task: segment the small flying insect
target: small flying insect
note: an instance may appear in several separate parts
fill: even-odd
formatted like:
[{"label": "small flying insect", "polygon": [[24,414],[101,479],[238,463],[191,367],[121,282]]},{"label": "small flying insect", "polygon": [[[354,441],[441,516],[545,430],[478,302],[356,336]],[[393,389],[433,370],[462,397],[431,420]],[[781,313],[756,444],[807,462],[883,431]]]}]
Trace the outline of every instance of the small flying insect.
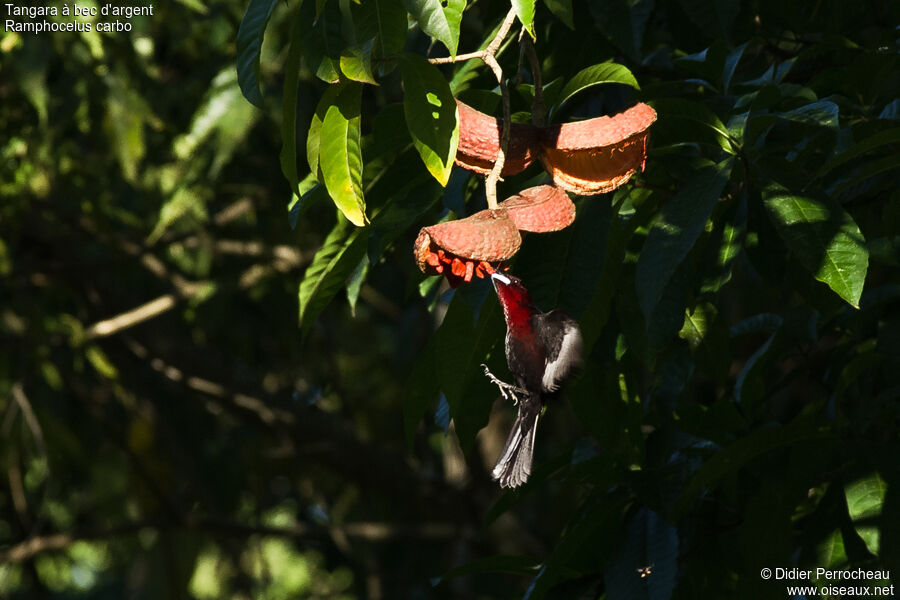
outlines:
[{"label": "small flying insect", "polygon": [[654,566],[654,563],[650,563],[652,564],[643,567],[637,568],[636,571],[640,576],[643,579],[647,577],[652,574],[652,570]]}]

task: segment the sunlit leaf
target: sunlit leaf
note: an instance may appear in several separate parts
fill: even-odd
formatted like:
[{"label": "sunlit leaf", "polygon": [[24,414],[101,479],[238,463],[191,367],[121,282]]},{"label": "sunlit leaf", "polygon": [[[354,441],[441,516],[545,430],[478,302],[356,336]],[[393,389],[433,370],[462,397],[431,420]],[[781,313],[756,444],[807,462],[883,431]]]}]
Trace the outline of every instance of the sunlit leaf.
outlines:
[{"label": "sunlit leaf", "polygon": [[408,129],[413,138],[415,146],[428,170],[443,187],[447,184],[456,154],[459,138],[459,128],[457,104],[446,81],[438,69],[421,57],[411,54],[404,54],[400,62],[404,89],[404,112]]},{"label": "sunlit leaf", "polygon": [[249,4],[239,27],[237,38],[237,57],[236,61],[239,85],[244,96],[247,100],[258,107],[262,107],[262,97],[259,85],[260,52],[267,24],[274,8],[278,0],[250,0]]},{"label": "sunlit leaf", "polygon": [[462,14],[466,6],[466,0],[407,0],[403,0],[407,10],[417,21],[421,30],[427,35],[440,41],[446,46],[451,56],[455,56],[457,52]]},{"label": "sunlit leaf", "polygon": [[364,83],[377,84],[372,71],[372,50],[375,42],[375,38],[371,38],[367,43],[346,48],[341,52],[340,61],[339,60],[341,70],[348,79]]},{"label": "sunlit leaf", "polygon": [[339,88],[333,104],[326,108],[322,122],[320,134],[319,165],[326,188],[335,204],[352,223],[358,226],[364,226],[369,222],[365,214],[365,205],[362,187],[362,157],[360,145],[360,105],[362,88],[360,84],[352,82],[338,84]]},{"label": "sunlit leaf", "polygon": [[351,276],[365,255],[366,243],[366,236],[362,234],[363,230],[354,227],[346,220],[340,219],[323,243],[305,272],[298,291],[299,309],[299,324],[304,334],[308,333],[315,319]]},{"label": "sunlit leaf", "polygon": [[630,86],[636,89],[640,89],[639,85],[629,69],[622,65],[614,63],[601,63],[582,69],[566,84],[560,93],[557,106],[561,106],[577,93],[592,86],[608,83],[618,83]]},{"label": "sunlit leaf", "polygon": [[842,298],[853,306],[857,308],[864,284],[868,265],[868,252],[865,240],[852,217],[838,205],[831,205],[812,198],[796,195],[775,183],[764,190],[764,203],[770,218],[787,246],[797,257],[803,266],[813,274],[817,280],[824,282]]},{"label": "sunlit leaf", "polygon": [[535,8],[536,0],[511,0],[511,3],[519,20],[528,33],[533,37],[535,36],[533,23],[534,19]]},{"label": "sunlit leaf", "polygon": [[874,474],[845,485],[844,492],[846,497],[848,512],[857,533],[864,542],[869,552],[877,556],[880,549],[880,535],[879,520],[881,516],[887,490],[887,483],[875,472]]}]

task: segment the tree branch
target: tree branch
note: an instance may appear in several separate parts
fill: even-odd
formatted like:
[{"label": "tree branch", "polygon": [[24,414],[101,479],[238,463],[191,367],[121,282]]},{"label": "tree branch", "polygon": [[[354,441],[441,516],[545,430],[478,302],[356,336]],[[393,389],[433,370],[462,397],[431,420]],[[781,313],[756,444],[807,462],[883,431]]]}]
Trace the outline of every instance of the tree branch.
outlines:
[{"label": "tree branch", "polygon": [[503,111],[502,131],[500,145],[493,167],[485,182],[487,204],[489,209],[497,209],[496,185],[499,180],[504,164],[509,141],[509,131],[511,122],[509,92],[500,66],[496,59],[496,55],[503,41],[507,36],[516,18],[515,9],[510,9],[494,38],[484,50],[450,57],[428,59],[433,64],[449,64],[477,58],[482,60],[493,72],[497,80],[501,92]]}]

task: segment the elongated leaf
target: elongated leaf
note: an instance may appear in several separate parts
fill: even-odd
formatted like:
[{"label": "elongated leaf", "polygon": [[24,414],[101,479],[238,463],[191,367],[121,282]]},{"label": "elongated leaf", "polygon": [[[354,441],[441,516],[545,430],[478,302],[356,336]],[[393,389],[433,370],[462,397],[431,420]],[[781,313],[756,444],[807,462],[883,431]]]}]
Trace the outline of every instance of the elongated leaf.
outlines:
[{"label": "elongated leaf", "polygon": [[828,128],[837,131],[839,124],[839,108],[837,104],[828,100],[821,100],[797,108],[787,112],[779,113],[779,117],[791,121]]},{"label": "elongated leaf", "polygon": [[401,0],[375,0],[351,5],[357,40],[362,41],[374,39],[374,44],[371,55],[378,63],[377,71],[379,75],[384,75],[396,66],[396,62],[384,60],[402,51],[406,38],[408,26],[407,13]]},{"label": "elongated leaf", "polygon": [[[602,281],[602,271],[608,236],[613,216],[609,203],[584,201],[579,205],[575,222],[570,227],[558,232],[533,237],[524,245],[516,260],[516,274],[525,282],[536,305],[547,310],[560,308],[577,319],[581,317]],[[548,256],[555,257],[552,261],[542,260]]]},{"label": "elongated leaf", "polygon": [[363,83],[377,84],[372,71],[372,52],[375,41],[375,38],[371,38],[367,43],[346,48],[342,51],[339,62],[341,70],[345,76],[349,79]]},{"label": "elongated leaf", "polygon": [[857,309],[868,266],[868,252],[865,240],[856,223],[840,206],[827,204],[818,200],[793,194],[777,184],[771,184],[763,193],[765,207],[779,234],[804,267],[812,273],[816,279],[825,283],[842,298]]},{"label": "elongated leaf", "polygon": [[[301,45],[299,39],[303,24],[302,13],[298,10],[291,31],[291,41],[285,66],[285,76],[282,107],[282,148],[280,154],[280,162],[282,171],[290,186],[292,193],[299,198],[303,194],[299,194],[299,174],[297,168],[297,111],[301,56]],[[316,136],[316,155],[318,152],[318,136]]]},{"label": "elongated leaf", "polygon": [[860,141],[849,149],[843,152],[828,162],[822,169],[822,174],[827,172],[840,165],[861,155],[886,145],[893,144],[900,144],[900,127],[878,132]]},{"label": "elongated leaf", "polygon": [[693,179],[674,197],[666,204],[650,231],[642,249],[636,268],[636,288],[643,313],[649,319],[662,296],[664,288],[677,267],[688,253],[703,230],[729,177],[732,163],[727,160],[719,164],[701,169]]},{"label": "elongated leaf", "polygon": [[448,85],[438,69],[419,56],[411,54],[404,54],[400,62],[404,91],[404,112],[408,129],[413,138],[415,146],[430,173],[445,187],[448,182],[459,140],[459,129],[457,105]]},{"label": "elongated leaf", "polygon": [[623,65],[612,63],[601,63],[582,69],[565,85],[559,96],[558,106],[561,106],[577,93],[592,86],[608,83],[618,83],[628,85],[636,89],[640,89],[637,81],[629,69]]},{"label": "elongated leaf", "polygon": [[730,364],[730,352],[728,346],[728,332],[719,318],[717,309],[710,303],[704,302],[699,304],[692,310],[686,312],[684,324],[678,335],[687,341],[694,355],[699,366],[721,381],[727,377]]},{"label": "elongated leaf", "polygon": [[333,85],[328,87],[320,100],[312,117],[307,135],[306,146],[307,160],[311,171],[317,178],[321,179],[321,171],[319,163],[322,124],[327,111],[336,101],[342,89],[340,85]]},{"label": "elongated leaf", "polygon": [[258,107],[262,107],[262,98],[259,86],[259,59],[265,30],[277,0],[251,0],[239,28],[237,38],[237,57],[236,61],[239,85],[244,96],[247,100]]},{"label": "elongated leaf", "polygon": [[533,38],[535,37],[534,28],[534,17],[536,0],[511,0],[511,3],[516,12],[518,18],[526,30]]},{"label": "elongated leaf", "polygon": [[575,29],[572,2],[572,0],[544,0],[544,3],[554,16],[561,20],[569,29]]},{"label": "elongated leaf", "polygon": [[659,115],[659,121],[654,125],[653,134],[654,138],[659,146],[678,143],[709,143],[714,144],[729,153],[734,154],[733,143],[726,127],[716,115],[703,105],[693,101],[676,98],[667,98],[650,102]]},{"label": "elongated leaf", "polygon": [[466,4],[466,0],[447,0],[443,2],[439,0],[404,0],[404,4],[407,10],[417,21],[422,31],[429,36],[442,42],[447,48],[451,56],[455,56],[458,48],[460,23]]},{"label": "elongated leaf", "polygon": [[883,157],[864,167],[857,172],[848,180],[843,182],[834,189],[834,194],[841,194],[844,190],[860,183],[865,180],[885,172],[895,169],[900,168],[900,154],[892,154]]},{"label": "elongated leaf", "polygon": [[349,279],[365,255],[366,245],[366,236],[362,235],[362,230],[351,227],[348,221],[340,219],[338,224],[331,231],[306,271],[299,287],[298,297],[299,301],[299,324],[304,334],[308,333],[313,321]]},{"label": "elongated leaf", "polygon": [[849,484],[844,487],[849,515],[852,521],[857,533],[864,542],[869,552],[877,556],[879,552],[881,539],[877,520],[881,517],[887,489],[887,483],[875,472],[874,474]]},{"label": "elongated leaf", "polygon": [[727,93],[729,90],[732,78],[739,62],[749,42],[745,42],[730,52],[727,57],[723,68],[722,79],[723,90]]},{"label": "elongated leaf", "polygon": [[357,226],[364,226],[369,222],[365,214],[365,205],[362,187],[362,158],[360,146],[360,113],[361,85],[354,82],[340,83],[340,88],[334,104],[327,107],[322,121],[319,160],[319,167],[322,172],[325,185],[332,199],[347,219]]},{"label": "elongated leaf", "polygon": [[657,0],[592,0],[585,3],[591,12],[597,27],[601,31],[608,37],[610,41],[636,63],[642,63],[642,52],[643,40],[648,21],[653,11]]}]

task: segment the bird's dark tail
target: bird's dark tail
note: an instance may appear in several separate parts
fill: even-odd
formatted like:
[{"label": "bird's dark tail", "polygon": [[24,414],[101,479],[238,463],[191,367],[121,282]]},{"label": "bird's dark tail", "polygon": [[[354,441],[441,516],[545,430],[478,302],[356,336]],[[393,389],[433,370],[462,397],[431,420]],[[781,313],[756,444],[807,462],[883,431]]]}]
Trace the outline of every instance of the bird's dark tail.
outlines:
[{"label": "bird's dark tail", "polygon": [[515,488],[526,482],[531,472],[533,457],[533,451],[537,425],[541,410],[541,402],[537,396],[529,396],[519,403],[518,413],[501,456],[493,470],[492,475],[494,479],[498,481],[501,487]]}]

